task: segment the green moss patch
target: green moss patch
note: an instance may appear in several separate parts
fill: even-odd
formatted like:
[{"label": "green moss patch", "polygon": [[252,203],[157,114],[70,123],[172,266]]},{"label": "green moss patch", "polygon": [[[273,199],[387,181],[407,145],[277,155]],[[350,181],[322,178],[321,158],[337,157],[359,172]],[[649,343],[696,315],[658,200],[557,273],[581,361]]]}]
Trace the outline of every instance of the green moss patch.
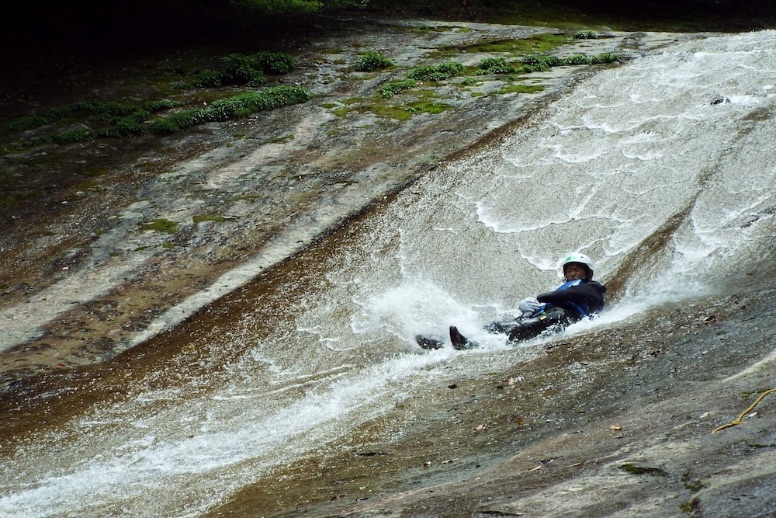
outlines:
[{"label": "green moss patch", "polygon": [[290,142],[294,140],[295,138],[296,137],[292,134],[288,134],[270,140],[269,143],[276,144],[282,144]]},{"label": "green moss patch", "polygon": [[660,468],[637,466],[633,464],[623,464],[618,468],[630,474],[640,475],[647,474],[645,475],[667,477],[668,473]]},{"label": "green moss patch", "polygon": [[197,224],[205,222],[224,222],[233,220],[234,218],[224,216],[220,215],[206,214],[204,215],[198,215],[193,217],[193,223]]},{"label": "green moss patch", "polygon": [[145,231],[153,231],[162,233],[173,234],[177,233],[179,229],[179,225],[172,221],[164,219],[155,219],[150,222],[145,223],[140,226],[140,230]]},{"label": "green moss patch", "polygon": [[511,84],[510,85],[506,85],[499,89],[498,93],[501,94],[515,93],[522,94],[527,94],[540,92],[544,90],[544,87],[539,85],[512,84]]},{"label": "green moss patch", "polygon": [[565,34],[544,33],[526,38],[495,40],[489,42],[472,45],[460,50],[464,50],[470,53],[505,53],[518,55],[522,54],[541,53],[546,53],[558,47],[571,43],[574,39]]},{"label": "green moss patch", "polygon": [[679,508],[682,512],[687,513],[694,513],[700,506],[700,500],[696,497],[690,500],[690,501],[680,504]]},{"label": "green moss patch", "polygon": [[375,105],[369,105],[359,108],[359,111],[368,111],[373,113],[378,116],[390,118],[401,121],[407,120],[413,116],[424,113],[435,114],[441,113],[452,108],[450,105],[426,100],[419,101],[399,106]]}]

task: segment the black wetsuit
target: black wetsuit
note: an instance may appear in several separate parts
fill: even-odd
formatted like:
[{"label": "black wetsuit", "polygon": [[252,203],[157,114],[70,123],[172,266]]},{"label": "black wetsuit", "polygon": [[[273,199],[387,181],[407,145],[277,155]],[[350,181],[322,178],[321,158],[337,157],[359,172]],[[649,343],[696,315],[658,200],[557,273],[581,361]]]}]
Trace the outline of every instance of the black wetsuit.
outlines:
[{"label": "black wetsuit", "polygon": [[566,282],[554,291],[543,293],[537,296],[537,301],[566,310],[572,322],[588,317],[603,311],[605,304],[604,295],[607,289],[596,281],[579,280]]},{"label": "black wetsuit", "polygon": [[598,313],[604,309],[605,303],[604,295],[606,288],[596,281],[579,280],[566,282],[554,291],[543,293],[536,297],[538,301],[544,304],[542,310],[529,317],[522,316],[509,321],[491,323],[484,328],[491,332],[507,334],[509,342],[514,342],[534,338],[550,328],[560,331],[570,324]]},{"label": "black wetsuit", "polygon": [[[522,316],[511,320],[491,323],[483,328],[489,332],[506,334],[510,343],[533,338],[548,330],[561,331],[570,324],[599,313],[604,309],[606,288],[598,282],[581,279],[566,282],[553,291],[540,294],[536,298],[544,307],[530,316]],[[461,334],[455,326],[449,326],[450,339],[454,348],[460,350],[476,347],[477,343],[470,341]],[[424,349],[440,349],[443,345],[442,339],[419,335],[415,337],[417,343]]]}]

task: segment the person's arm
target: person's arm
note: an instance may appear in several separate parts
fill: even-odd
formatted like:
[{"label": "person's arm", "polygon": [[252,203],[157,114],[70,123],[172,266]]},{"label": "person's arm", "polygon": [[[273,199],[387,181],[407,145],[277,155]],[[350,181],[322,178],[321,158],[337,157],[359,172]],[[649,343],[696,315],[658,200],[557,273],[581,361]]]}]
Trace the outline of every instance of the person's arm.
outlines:
[{"label": "person's arm", "polygon": [[568,303],[587,305],[592,312],[600,311],[603,307],[604,303],[604,296],[605,288],[597,282],[592,281],[564,289],[540,294],[536,297],[539,302],[550,304],[554,306],[563,308],[568,306]]}]

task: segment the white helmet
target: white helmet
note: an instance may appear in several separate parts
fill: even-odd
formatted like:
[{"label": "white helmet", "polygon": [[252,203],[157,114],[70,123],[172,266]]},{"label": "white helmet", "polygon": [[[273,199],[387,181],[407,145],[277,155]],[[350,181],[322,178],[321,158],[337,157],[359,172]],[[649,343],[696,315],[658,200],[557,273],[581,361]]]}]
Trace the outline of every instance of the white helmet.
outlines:
[{"label": "white helmet", "polygon": [[565,277],[565,269],[566,265],[574,263],[583,265],[587,271],[587,279],[592,280],[594,272],[595,267],[593,262],[587,255],[579,253],[571,253],[566,255],[562,261],[561,267]]}]

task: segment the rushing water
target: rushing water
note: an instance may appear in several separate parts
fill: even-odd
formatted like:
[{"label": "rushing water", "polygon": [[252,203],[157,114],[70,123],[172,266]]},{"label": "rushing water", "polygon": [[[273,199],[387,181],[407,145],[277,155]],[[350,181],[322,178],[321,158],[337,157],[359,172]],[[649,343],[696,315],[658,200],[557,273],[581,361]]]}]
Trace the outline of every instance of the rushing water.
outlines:
[{"label": "rushing water", "polygon": [[392,202],[329,242],[335,250],[310,258],[274,292],[262,292],[259,281],[239,297],[240,310],[219,326],[191,331],[192,348],[230,351],[185,373],[178,357],[131,389],[126,402],[101,405],[53,430],[27,436],[1,459],[0,512],[3,516],[195,516],[272,469],[348,434],[357,425],[386,413],[411,394],[422,392],[428,381],[455,356],[468,355],[475,369],[479,352],[420,351],[413,343],[415,333],[443,334],[451,322],[482,341],[484,351],[506,347],[501,336],[482,334],[482,323],[511,313],[518,299],[551,288],[558,282],[556,261],[566,251],[582,251],[597,259],[596,276],[613,286],[611,310],[596,322],[573,326],[568,333],[593,332],[668,298],[691,298],[720,289],[761,265],[773,254],[776,171],[773,143],[776,139],[776,32],[769,31],[684,42],[591,77],[499,143],[437,171],[406,190]]}]

